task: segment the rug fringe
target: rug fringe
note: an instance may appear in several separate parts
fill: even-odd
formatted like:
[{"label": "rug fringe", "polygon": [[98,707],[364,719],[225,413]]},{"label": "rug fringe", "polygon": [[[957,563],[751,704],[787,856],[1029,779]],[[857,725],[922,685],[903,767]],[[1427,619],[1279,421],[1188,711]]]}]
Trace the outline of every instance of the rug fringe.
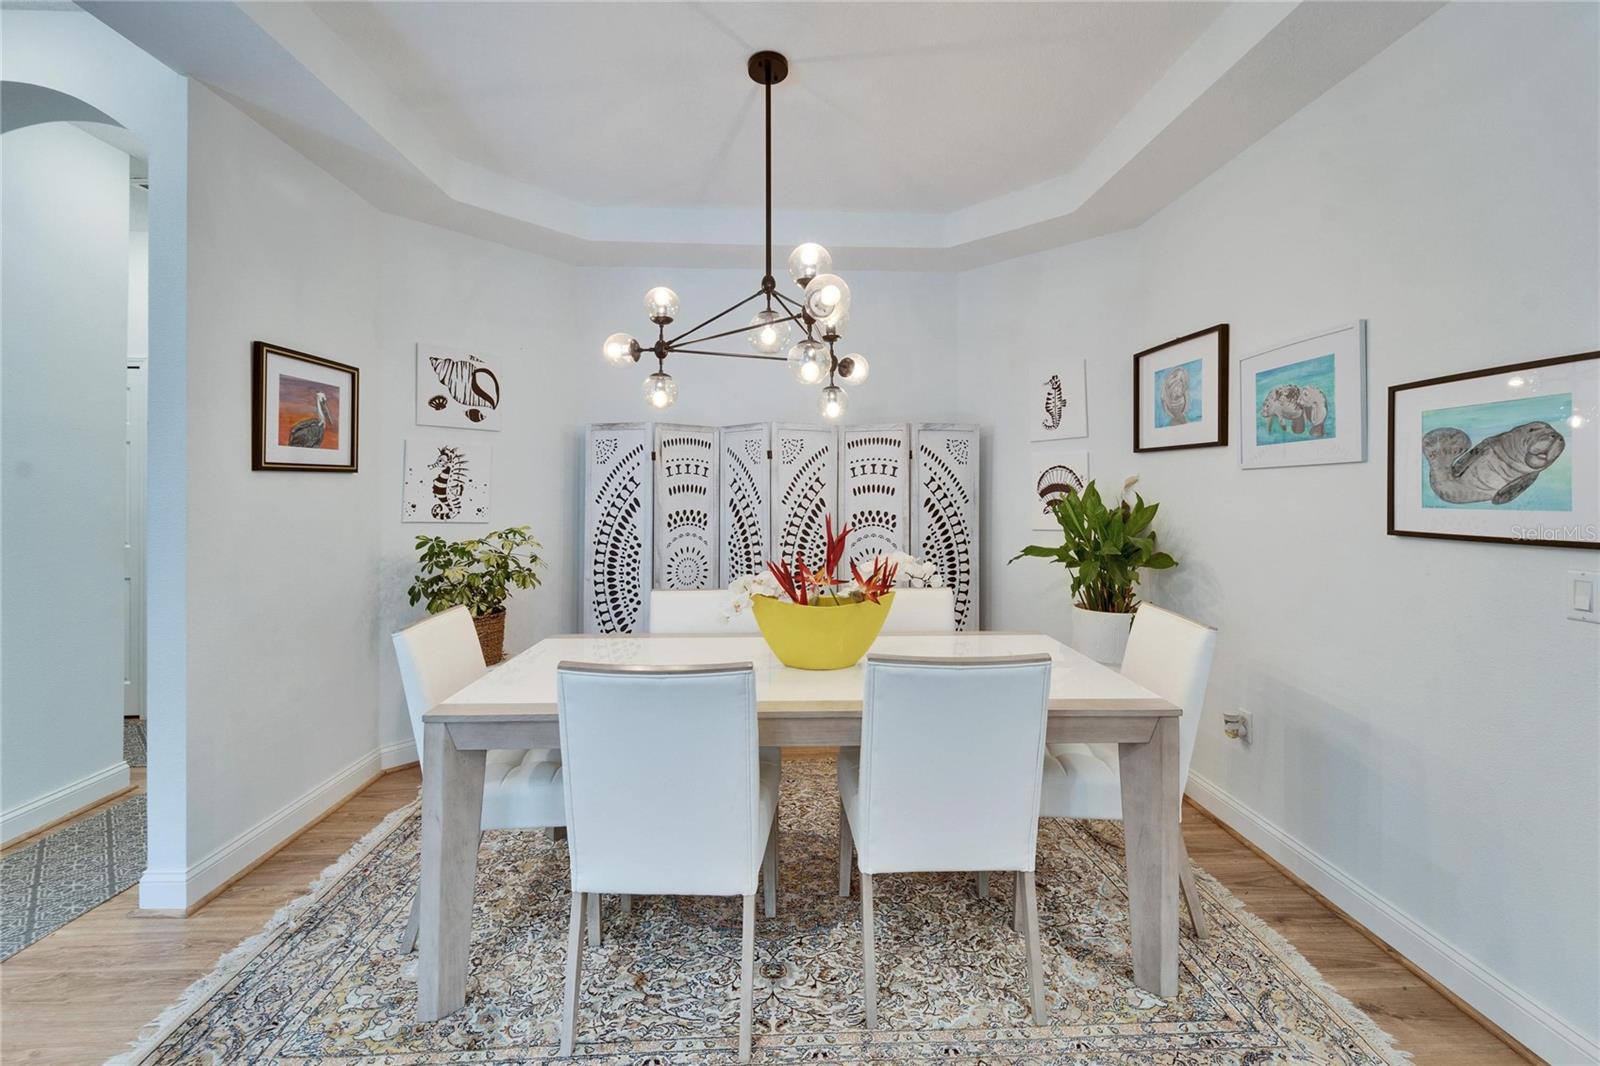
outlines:
[{"label": "rug fringe", "polygon": [[415,799],[388,815],[315,878],[304,893],[278,909],[258,933],[243,941],[220,957],[212,969],[189,985],[179,998],[141,1028],[126,1051],[106,1061],[105,1066],[137,1066],[152,1052],[220,986],[230,979],[273,940],[307,911],[351,868],[418,810],[421,799]]},{"label": "rug fringe", "polygon": [[1325,999],[1339,1016],[1348,1024],[1386,1060],[1396,1066],[1414,1066],[1412,1054],[1397,1047],[1395,1038],[1380,1026],[1362,1009],[1337,990],[1293,944],[1261,918],[1249,910],[1244,902],[1197,864],[1193,864],[1202,882],[1211,890],[1208,894],[1212,900],[1222,904],[1239,923],[1269,947],[1292,972]]}]

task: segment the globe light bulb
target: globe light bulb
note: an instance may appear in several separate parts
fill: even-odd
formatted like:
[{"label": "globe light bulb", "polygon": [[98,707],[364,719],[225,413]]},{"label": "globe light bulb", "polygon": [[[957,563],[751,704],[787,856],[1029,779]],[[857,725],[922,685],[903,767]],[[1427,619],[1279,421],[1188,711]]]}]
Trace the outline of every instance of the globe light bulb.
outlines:
[{"label": "globe light bulb", "polygon": [[808,339],[799,342],[790,348],[787,356],[788,364],[794,377],[803,384],[816,384],[825,378],[831,361],[826,346],[818,341]]},{"label": "globe light bulb", "polygon": [[645,308],[652,322],[663,324],[676,318],[679,308],[679,298],[672,289],[662,286],[651,288],[645,295]]},{"label": "globe light bulb", "polygon": [[644,395],[648,403],[657,410],[671,407],[677,398],[678,387],[674,379],[668,374],[659,371],[649,375],[644,384]]},{"label": "globe light bulb", "polygon": [[825,320],[814,320],[813,327],[816,334],[822,338],[836,341],[844,336],[849,322],[849,315],[847,311],[839,311]]},{"label": "globe light bulb", "polygon": [[837,274],[818,274],[807,286],[804,305],[806,313],[824,327],[824,333],[828,323],[840,319],[848,312],[850,296],[849,286]]},{"label": "globe light bulb", "polygon": [[869,375],[870,368],[867,358],[857,353],[851,353],[840,360],[839,373],[840,379],[850,384],[855,385],[865,382]]},{"label": "globe light bulb", "polygon": [[790,255],[788,261],[788,266],[791,276],[802,288],[806,287],[811,279],[829,270],[831,266],[831,254],[822,246],[811,241],[797,246]]},{"label": "globe light bulb", "polygon": [[791,335],[790,322],[781,320],[787,317],[775,310],[764,310],[757,313],[751,320],[750,325],[755,328],[748,335],[750,342],[757,352],[765,354],[777,354],[784,351],[788,345]]},{"label": "globe light bulb", "polygon": [[626,333],[618,332],[607,337],[603,344],[603,356],[612,365],[624,365],[636,361],[639,347],[635,338]]},{"label": "globe light bulb", "polygon": [[819,405],[819,410],[824,419],[835,420],[841,417],[845,410],[847,398],[844,390],[837,386],[828,386],[822,390]]}]

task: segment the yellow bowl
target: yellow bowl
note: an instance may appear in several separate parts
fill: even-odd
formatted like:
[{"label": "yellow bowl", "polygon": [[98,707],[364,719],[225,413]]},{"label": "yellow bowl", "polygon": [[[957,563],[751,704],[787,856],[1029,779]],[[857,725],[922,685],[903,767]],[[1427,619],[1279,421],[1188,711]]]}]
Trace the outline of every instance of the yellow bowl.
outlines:
[{"label": "yellow bowl", "polygon": [[826,606],[804,606],[767,596],[753,596],[754,616],[763,636],[777,658],[786,666],[810,670],[835,670],[851,667],[863,657],[878,635],[892,606],[893,592],[885,594],[877,603],[866,601]]}]

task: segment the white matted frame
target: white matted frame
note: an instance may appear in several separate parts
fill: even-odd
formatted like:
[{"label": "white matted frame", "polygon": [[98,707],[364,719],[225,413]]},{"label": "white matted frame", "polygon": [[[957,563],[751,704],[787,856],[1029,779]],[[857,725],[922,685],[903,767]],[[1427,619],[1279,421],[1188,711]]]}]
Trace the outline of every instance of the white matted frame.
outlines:
[{"label": "white matted frame", "polygon": [[1134,355],[1134,452],[1142,452],[1216,446],[1227,444],[1228,418],[1229,327],[1225,322],[1149,348]]},{"label": "white matted frame", "polygon": [[1473,371],[1389,387],[1388,487],[1388,533],[1392,535],[1560,547],[1600,549],[1600,350]]},{"label": "white matted frame", "polygon": [[1275,346],[1240,361],[1238,375],[1239,444],[1243,469],[1361,462],[1366,460],[1366,320],[1358,320]]}]

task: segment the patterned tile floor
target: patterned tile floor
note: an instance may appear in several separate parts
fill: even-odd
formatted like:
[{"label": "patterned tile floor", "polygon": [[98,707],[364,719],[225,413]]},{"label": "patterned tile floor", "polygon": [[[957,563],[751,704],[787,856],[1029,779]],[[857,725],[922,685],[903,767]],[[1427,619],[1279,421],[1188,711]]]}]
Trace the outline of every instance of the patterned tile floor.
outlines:
[{"label": "patterned tile floor", "polygon": [[0,961],[5,959],[135,883],[144,869],[146,857],[146,797],[139,793],[60,828],[0,859]]}]

